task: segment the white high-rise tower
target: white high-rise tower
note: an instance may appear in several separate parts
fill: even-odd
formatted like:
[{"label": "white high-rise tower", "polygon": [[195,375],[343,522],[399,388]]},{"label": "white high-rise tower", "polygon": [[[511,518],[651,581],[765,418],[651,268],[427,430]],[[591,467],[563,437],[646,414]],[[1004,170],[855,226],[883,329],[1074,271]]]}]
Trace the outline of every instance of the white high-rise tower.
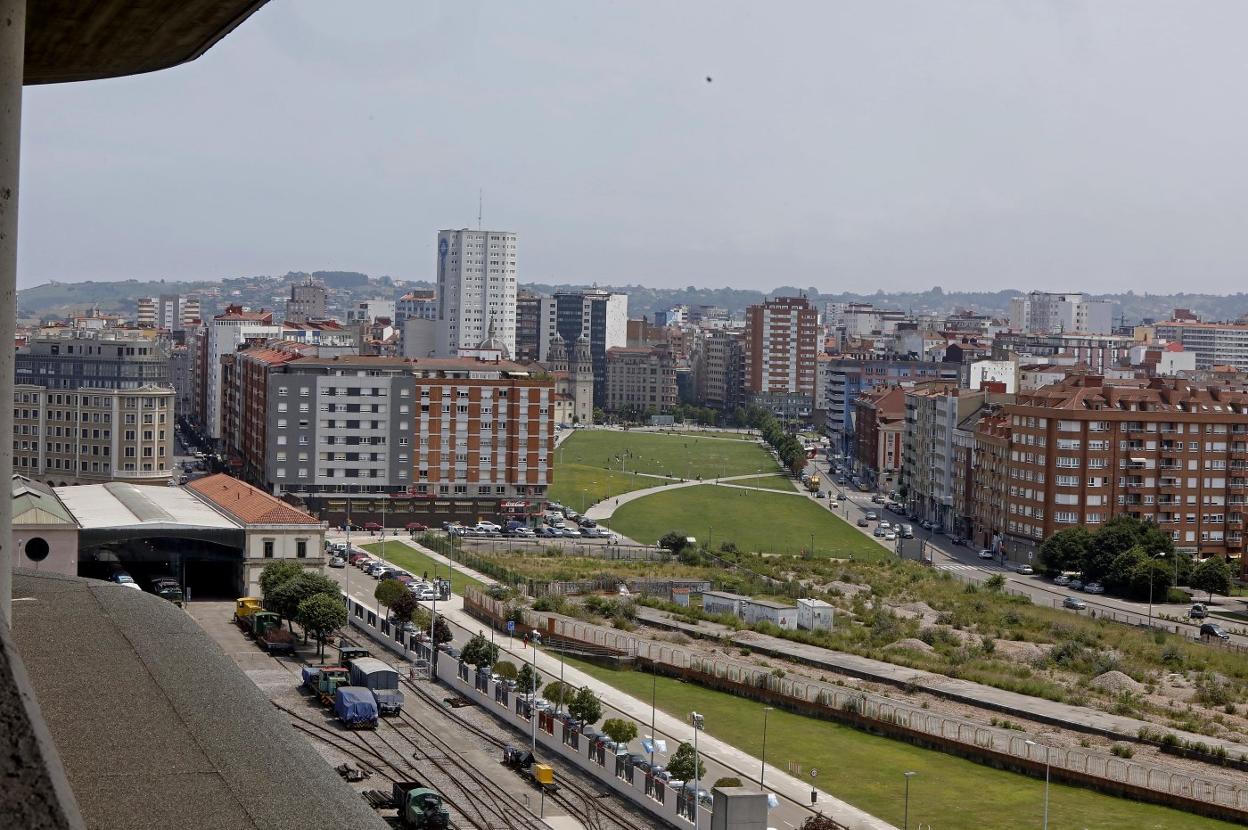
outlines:
[{"label": "white high-rise tower", "polygon": [[438,300],[438,322],[436,352],[438,356],[455,356],[460,349],[475,349],[489,337],[492,323],[494,336],[505,344],[509,354],[516,354],[516,233],[463,229],[439,231],[437,252]]}]

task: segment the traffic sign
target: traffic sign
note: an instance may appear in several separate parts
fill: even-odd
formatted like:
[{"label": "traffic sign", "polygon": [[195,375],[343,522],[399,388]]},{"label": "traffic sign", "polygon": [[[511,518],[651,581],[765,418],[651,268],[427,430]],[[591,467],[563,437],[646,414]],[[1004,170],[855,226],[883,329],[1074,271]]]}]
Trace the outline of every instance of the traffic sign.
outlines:
[{"label": "traffic sign", "polygon": [[515,625],[514,620],[507,620],[507,630],[509,634],[514,633]]}]

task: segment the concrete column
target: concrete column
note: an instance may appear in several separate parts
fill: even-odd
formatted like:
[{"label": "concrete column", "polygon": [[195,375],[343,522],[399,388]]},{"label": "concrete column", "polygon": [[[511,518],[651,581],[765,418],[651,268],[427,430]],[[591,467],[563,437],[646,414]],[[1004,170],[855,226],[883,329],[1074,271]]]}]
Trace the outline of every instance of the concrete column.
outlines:
[{"label": "concrete column", "polygon": [[[15,330],[19,155],[21,102],[24,67],[24,44],[26,0],[0,0],[0,442],[0,486],[10,493],[13,462],[11,447],[13,432],[13,389],[15,381],[14,339]],[[7,628],[11,623],[12,575],[14,556],[12,545],[12,497],[0,492],[0,619]]]}]

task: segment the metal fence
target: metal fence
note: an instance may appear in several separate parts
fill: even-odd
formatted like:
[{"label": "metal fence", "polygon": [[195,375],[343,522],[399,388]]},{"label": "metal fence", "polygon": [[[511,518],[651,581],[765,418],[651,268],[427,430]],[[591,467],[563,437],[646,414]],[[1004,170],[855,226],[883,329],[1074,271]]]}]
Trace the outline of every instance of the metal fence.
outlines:
[{"label": "metal fence", "polygon": [[[1047,763],[1055,770],[1184,799],[1213,804],[1248,816],[1248,782],[1211,775],[1194,775],[1112,755],[1094,749],[1049,747],[1026,743],[1027,737],[1014,730],[997,728],[939,714],[881,695],[847,688],[723,658],[710,659],[672,644],[645,641],[629,634],[550,613],[525,610],[527,625],[563,638],[583,641],[686,673],[698,674],[744,693],[764,698],[856,717],[884,727],[888,725],[969,749],[990,752],[1034,764]],[[473,599],[488,613],[503,612],[501,604],[478,592]]]}]

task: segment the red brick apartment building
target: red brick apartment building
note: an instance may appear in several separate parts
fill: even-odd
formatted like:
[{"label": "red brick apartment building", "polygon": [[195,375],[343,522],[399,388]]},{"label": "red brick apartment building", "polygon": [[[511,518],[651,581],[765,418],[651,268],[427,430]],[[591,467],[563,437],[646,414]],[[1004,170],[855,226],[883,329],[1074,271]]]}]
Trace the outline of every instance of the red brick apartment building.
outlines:
[{"label": "red brick apartment building", "polygon": [[777,297],[758,305],[748,306],[746,313],[746,330],[744,342],[745,388],[750,394],[773,394],[798,393],[814,397],[816,381],[816,355],[819,343],[818,314],[805,297]]},{"label": "red brick apartment building", "polygon": [[975,479],[965,489],[973,494],[972,515],[977,543],[984,545],[998,544],[1015,559],[1023,559],[1056,531],[1082,523],[1092,529],[1120,513],[1155,522],[1171,535],[1177,548],[1203,557],[1218,554],[1240,557],[1244,544],[1244,520],[1248,502],[1248,391],[1211,386],[1199,387],[1182,380],[1157,378],[1109,382],[1098,376],[1075,376],[1024,394],[984,414],[975,425],[973,463],[965,470]]}]

